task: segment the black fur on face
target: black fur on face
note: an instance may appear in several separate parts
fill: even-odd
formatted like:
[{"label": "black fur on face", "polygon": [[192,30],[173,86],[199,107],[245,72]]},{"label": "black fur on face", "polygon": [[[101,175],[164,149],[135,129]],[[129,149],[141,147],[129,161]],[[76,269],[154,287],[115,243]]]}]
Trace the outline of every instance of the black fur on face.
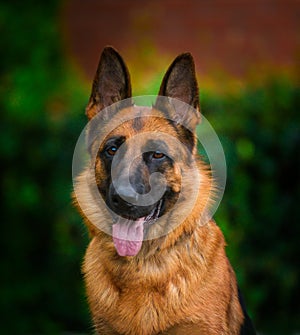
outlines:
[{"label": "black fur on face", "polygon": [[[132,159],[130,143],[127,145],[126,136],[113,136],[107,138],[99,150],[96,162],[96,178],[99,192],[108,207],[116,214],[125,218],[133,220],[148,216],[159,205],[160,207],[159,216],[161,216],[173,207],[179,196],[181,184],[180,176],[176,176],[174,169],[175,163],[168,153],[168,145],[162,140],[158,140],[148,141],[141,146],[141,154]],[[154,173],[159,173],[163,175],[167,183],[163,196],[154,203],[148,206],[140,206],[136,204],[140,195],[144,195],[151,191],[151,187],[149,182],[150,176]],[[118,190],[114,187],[111,174],[112,162],[121,145],[123,148],[118,157],[119,162],[115,168],[117,169],[116,173],[120,178],[118,181]],[[129,164],[129,186],[126,182],[126,175],[122,181],[122,174],[124,170]]]}]

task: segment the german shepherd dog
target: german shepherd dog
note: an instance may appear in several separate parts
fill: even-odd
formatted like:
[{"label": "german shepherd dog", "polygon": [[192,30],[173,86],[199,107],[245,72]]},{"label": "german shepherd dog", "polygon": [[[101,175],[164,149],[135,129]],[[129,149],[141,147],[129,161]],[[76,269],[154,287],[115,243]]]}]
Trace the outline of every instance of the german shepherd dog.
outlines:
[{"label": "german shepherd dog", "polygon": [[[210,170],[197,153],[196,127],[200,120],[198,88],[193,57],[188,53],[180,54],[172,63],[164,76],[156,102],[150,107],[138,107],[133,102],[129,72],[119,53],[111,47],[106,47],[101,55],[86,113],[91,125],[87,129],[87,140],[90,154],[94,157],[89,165],[77,179],[75,185],[75,202],[88,228],[91,239],[85,255],[83,267],[87,296],[95,330],[98,335],[225,335],[256,334],[245,308],[237,284],[234,272],[225,254],[225,242],[222,232],[212,219],[205,215],[207,206],[212,200],[215,186]],[[175,109],[172,100],[183,103]],[[146,197],[153,189],[156,196]],[[100,141],[93,140],[95,136],[101,137]],[[155,179],[152,175],[163,177]],[[159,193],[163,185],[163,192]]]}]

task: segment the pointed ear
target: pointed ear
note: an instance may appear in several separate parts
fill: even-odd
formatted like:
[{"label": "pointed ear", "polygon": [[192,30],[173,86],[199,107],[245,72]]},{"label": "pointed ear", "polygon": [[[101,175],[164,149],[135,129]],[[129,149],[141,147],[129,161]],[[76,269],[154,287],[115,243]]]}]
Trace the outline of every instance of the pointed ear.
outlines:
[{"label": "pointed ear", "polygon": [[[176,58],[168,69],[163,79],[159,92],[159,96],[164,96],[178,99],[186,104],[179,104],[176,106],[171,102],[172,107],[174,108],[172,112],[169,111],[170,117],[175,121],[184,125],[186,125],[193,129],[198,124],[200,119],[199,104],[199,97],[198,86],[195,71],[194,59],[190,53],[185,53],[176,57]],[[162,106],[165,99],[158,98],[155,107],[159,109],[165,108],[168,106]],[[187,105],[194,107],[190,109]]]},{"label": "pointed ear", "polygon": [[113,47],[105,47],[101,55],[96,74],[93,83],[92,90],[88,105],[86,109],[86,114],[89,120],[102,110],[114,103],[131,97],[131,85],[130,76],[126,65],[119,53]]}]

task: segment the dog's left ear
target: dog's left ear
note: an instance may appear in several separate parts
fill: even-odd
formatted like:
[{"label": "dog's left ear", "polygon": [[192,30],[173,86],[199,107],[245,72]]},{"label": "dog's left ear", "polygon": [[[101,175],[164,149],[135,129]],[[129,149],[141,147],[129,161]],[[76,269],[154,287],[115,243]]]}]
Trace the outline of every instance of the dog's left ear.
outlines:
[{"label": "dog's left ear", "polygon": [[175,100],[171,101],[172,109],[165,105],[165,99],[158,98],[156,102],[155,107],[159,109],[164,109],[168,111],[170,118],[179,124],[187,126],[190,130],[194,131],[195,127],[199,123],[200,117],[199,95],[194,62],[192,55],[189,53],[185,53],[176,57],[176,58],[168,69],[163,79],[159,92],[159,96],[171,97],[180,100],[186,104],[179,103],[174,105]]},{"label": "dog's left ear", "polygon": [[[113,47],[105,47],[100,57],[100,58],[97,70],[93,83],[92,90],[88,105],[86,109],[86,114],[89,120],[104,109],[114,103],[131,97],[131,84],[129,72],[124,61],[118,52]],[[126,102],[130,105],[130,100]]]}]

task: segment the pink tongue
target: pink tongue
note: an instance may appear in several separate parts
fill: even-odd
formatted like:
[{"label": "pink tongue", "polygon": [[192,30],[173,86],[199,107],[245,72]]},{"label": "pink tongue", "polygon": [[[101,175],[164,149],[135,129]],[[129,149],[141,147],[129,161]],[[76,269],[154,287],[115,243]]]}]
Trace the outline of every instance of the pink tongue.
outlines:
[{"label": "pink tongue", "polygon": [[127,220],[125,219],[121,219],[116,223],[112,226],[112,232],[113,240],[115,247],[117,251],[120,256],[135,256],[140,250],[142,245],[144,224],[145,218],[141,218],[136,221]]}]

